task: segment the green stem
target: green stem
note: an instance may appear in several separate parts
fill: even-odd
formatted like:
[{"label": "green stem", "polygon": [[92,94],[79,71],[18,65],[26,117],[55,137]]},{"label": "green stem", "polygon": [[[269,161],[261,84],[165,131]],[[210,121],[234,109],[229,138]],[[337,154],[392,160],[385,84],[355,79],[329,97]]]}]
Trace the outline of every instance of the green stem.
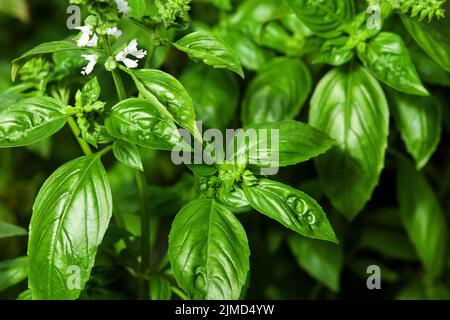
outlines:
[{"label": "green stem", "polygon": [[69,117],[68,119],[68,123],[72,131],[80,146],[82,150],[85,155],[91,155],[92,153],[92,151],[90,147],[86,141],[84,139],[80,138],[80,130],[77,125],[75,121],[72,117]]},{"label": "green stem", "polygon": [[[150,217],[148,208],[147,191],[147,185],[144,173],[136,170],[136,182],[141,202],[141,257],[140,274],[146,274],[150,268],[150,258],[151,254],[150,241]],[[112,75],[119,100],[122,101],[126,99],[126,94],[121,77],[117,69],[112,71]],[[142,277],[139,278],[139,299],[148,299],[149,291],[148,281]],[[111,46],[108,36],[103,36],[104,41],[107,52],[110,57],[113,57]]]},{"label": "green stem", "polygon": [[188,296],[179,289],[173,286],[171,288],[172,292],[176,294],[178,296],[183,300],[189,300]]},{"label": "green stem", "polygon": [[149,69],[152,68],[153,60],[155,52],[156,52],[157,46],[155,43],[156,38],[158,33],[158,30],[156,29],[150,29],[149,31],[148,29],[149,42],[150,46],[148,50],[148,53],[147,58],[145,64],[145,69]]},{"label": "green stem", "polygon": [[[126,99],[126,94],[121,77],[117,69],[111,71],[114,83],[117,93],[119,100],[121,101]],[[106,34],[103,38],[108,56],[114,58],[112,50],[110,41],[107,35]]]},{"label": "green stem", "polygon": [[[140,197],[141,207],[142,211],[141,212],[141,258],[140,273],[145,274],[149,271],[150,267],[151,248],[150,243],[150,219],[149,212],[147,195],[148,195],[146,179],[143,172],[136,171],[136,180]],[[148,291],[149,289],[147,281],[140,281],[140,289],[139,291],[141,299],[148,299]]]}]

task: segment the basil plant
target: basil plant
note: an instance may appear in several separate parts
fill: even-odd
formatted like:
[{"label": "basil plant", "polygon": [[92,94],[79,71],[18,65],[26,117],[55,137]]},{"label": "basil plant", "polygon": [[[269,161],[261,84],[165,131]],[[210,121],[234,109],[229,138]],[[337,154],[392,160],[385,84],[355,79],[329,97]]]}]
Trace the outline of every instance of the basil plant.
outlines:
[{"label": "basil plant", "polygon": [[[445,127],[445,112],[442,107],[443,88],[450,86],[450,39],[443,1],[433,0],[191,0],[70,0],[59,7],[74,10],[66,38],[39,44],[12,60],[11,77],[13,83],[0,92],[0,149],[25,147],[28,152],[40,152],[64,136],[63,164],[40,182],[28,212],[28,231],[0,215],[0,238],[27,238],[26,255],[0,262],[0,292],[27,280],[17,299],[192,299],[223,300],[251,298],[345,298],[341,291],[343,270],[348,270],[364,287],[369,266],[380,266],[383,281],[398,284],[393,298],[450,298],[444,271],[448,268],[446,211],[449,207],[448,163],[432,163]],[[25,14],[27,3],[19,1],[3,11],[24,21],[34,18]],[[219,157],[223,151],[206,129],[225,134],[236,129],[225,145],[227,157]],[[401,283],[402,268],[391,261],[402,263],[410,276]],[[263,265],[276,259],[280,262],[273,272]],[[68,159],[78,144],[80,156]],[[174,163],[175,155],[183,153],[183,161]],[[164,176],[163,186],[154,183]],[[441,169],[447,179],[438,179]],[[300,268],[306,273],[297,279]]]}]

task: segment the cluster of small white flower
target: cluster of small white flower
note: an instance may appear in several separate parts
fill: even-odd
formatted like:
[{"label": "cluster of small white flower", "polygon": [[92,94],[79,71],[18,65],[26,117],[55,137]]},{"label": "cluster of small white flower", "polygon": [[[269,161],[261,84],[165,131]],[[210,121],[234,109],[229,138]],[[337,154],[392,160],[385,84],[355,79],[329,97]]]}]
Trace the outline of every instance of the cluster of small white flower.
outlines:
[{"label": "cluster of small white flower", "polygon": [[[117,62],[121,62],[128,68],[136,68],[138,65],[138,60],[128,58],[128,56],[132,56],[138,59],[144,58],[148,53],[144,50],[137,49],[137,39],[133,39],[125,48],[116,54],[115,59]],[[77,47],[83,47],[96,48],[98,41],[98,35],[93,31],[91,26],[87,25],[75,28],[81,31],[81,35],[77,42]],[[81,74],[86,75],[90,74],[93,70],[98,61],[98,56],[95,54],[85,54],[81,56],[89,63],[81,70]],[[125,0],[116,0],[118,12],[124,14],[129,14],[131,10],[127,1]],[[122,33],[123,32],[116,27],[112,27],[107,31],[107,35],[117,38],[121,37]]]}]

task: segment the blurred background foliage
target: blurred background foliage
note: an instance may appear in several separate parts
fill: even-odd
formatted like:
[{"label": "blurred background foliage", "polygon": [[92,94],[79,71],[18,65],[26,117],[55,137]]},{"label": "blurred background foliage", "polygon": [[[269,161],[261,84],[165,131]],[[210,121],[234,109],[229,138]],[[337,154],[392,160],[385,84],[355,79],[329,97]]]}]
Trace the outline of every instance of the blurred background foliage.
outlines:
[{"label": "blurred background foliage", "polygon": [[[312,162],[281,169],[277,179],[309,193],[324,207],[341,242],[340,246],[297,236],[261,215],[242,213],[239,217],[247,231],[252,254],[250,279],[245,298],[252,299],[311,299],[362,298],[395,299],[450,299],[450,259],[446,258],[445,271],[438,282],[429,281],[401,222],[397,204],[395,156],[388,154],[380,182],[371,200],[364,210],[352,223],[348,223],[331,205],[324,195]],[[246,72],[246,80],[239,79],[232,74],[191,63],[185,55],[165,47],[158,49],[156,65],[179,77],[192,95],[197,107],[198,117],[209,126],[223,128],[240,128],[240,109],[250,82],[262,66],[275,57],[301,51],[304,59],[312,73],[314,85],[330,67],[311,63],[320,44],[312,42],[302,43],[303,38],[286,30],[285,38],[270,39],[271,32],[267,29],[259,44],[251,38],[247,22],[252,21],[262,24],[277,17],[266,15],[275,13],[267,9],[273,1],[258,0],[260,10],[254,10],[255,6],[238,6],[244,1],[194,0],[191,13],[191,30],[218,26],[222,35],[238,52]],[[0,220],[27,228],[30,219],[32,204],[42,183],[60,165],[82,154],[70,130],[66,128],[51,139],[28,148],[0,149]],[[121,239],[124,233],[130,234],[131,241],[138,241],[139,229],[138,203],[132,171],[119,164],[115,164],[110,154],[106,163],[114,195],[115,207],[124,218],[127,231],[111,226],[100,251],[91,279],[83,295],[87,299],[107,299],[134,298],[136,280],[133,276],[137,244],[125,250]],[[59,0],[0,0],[0,93],[12,86],[10,78],[10,61],[40,43],[72,37],[76,34],[66,28],[68,2]],[[168,233],[173,217],[183,204],[197,196],[191,176],[185,167],[173,165],[168,152],[141,151],[150,188],[150,201],[153,218],[152,228],[160,230],[152,240],[156,245],[155,259],[166,251]],[[426,66],[417,66],[423,79],[443,106],[443,130],[440,143],[430,162],[422,171],[438,197],[448,222],[450,209],[449,91],[450,79],[447,75],[437,79]],[[15,299],[27,288],[25,264],[19,265],[14,273],[5,273],[1,261],[26,255],[27,236],[0,239],[0,299]],[[373,264],[381,266],[382,290],[368,290],[366,286],[367,266]],[[116,96],[110,77],[98,68],[97,75],[102,87],[102,100],[112,104]],[[398,18],[394,17],[388,23],[390,29],[399,30],[413,52],[414,63],[423,52],[410,41]],[[394,124],[390,132],[390,146],[405,150],[398,131]],[[126,35],[134,34],[145,48],[145,39],[137,29],[125,24]],[[297,119],[306,122],[308,108],[304,107]],[[177,39],[189,30],[168,35]],[[208,108],[208,104],[214,105],[215,112]]]}]

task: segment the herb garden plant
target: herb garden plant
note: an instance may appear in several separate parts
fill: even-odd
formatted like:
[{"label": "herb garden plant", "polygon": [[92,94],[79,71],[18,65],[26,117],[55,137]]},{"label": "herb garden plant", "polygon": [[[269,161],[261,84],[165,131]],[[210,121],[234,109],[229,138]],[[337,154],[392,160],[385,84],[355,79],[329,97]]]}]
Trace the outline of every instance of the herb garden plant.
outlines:
[{"label": "herb garden plant", "polygon": [[[445,142],[450,127],[445,103],[450,83],[450,38],[443,0],[241,0],[71,0],[58,8],[75,4],[73,20],[81,22],[67,30],[65,39],[41,43],[12,60],[11,83],[0,87],[0,144],[1,172],[7,172],[14,165],[11,152],[45,155],[54,141],[64,140],[58,160],[38,161],[58,168],[40,181],[23,223],[29,223],[28,231],[18,226],[13,214],[0,214],[0,248],[26,239],[26,250],[0,262],[0,291],[12,292],[7,298],[30,299],[206,299],[354,297],[369,287],[367,268],[376,265],[381,271],[381,281],[389,283],[388,298],[449,298],[447,239],[450,184],[450,154]],[[0,11],[22,19],[29,19],[26,1],[8,2]],[[214,128],[228,137],[229,129],[238,129],[223,146],[228,155],[224,158],[215,138],[202,132]],[[7,181],[0,185],[0,201],[5,198]],[[81,156],[72,156],[75,143],[79,145]],[[173,163],[177,153],[189,161]]]}]

